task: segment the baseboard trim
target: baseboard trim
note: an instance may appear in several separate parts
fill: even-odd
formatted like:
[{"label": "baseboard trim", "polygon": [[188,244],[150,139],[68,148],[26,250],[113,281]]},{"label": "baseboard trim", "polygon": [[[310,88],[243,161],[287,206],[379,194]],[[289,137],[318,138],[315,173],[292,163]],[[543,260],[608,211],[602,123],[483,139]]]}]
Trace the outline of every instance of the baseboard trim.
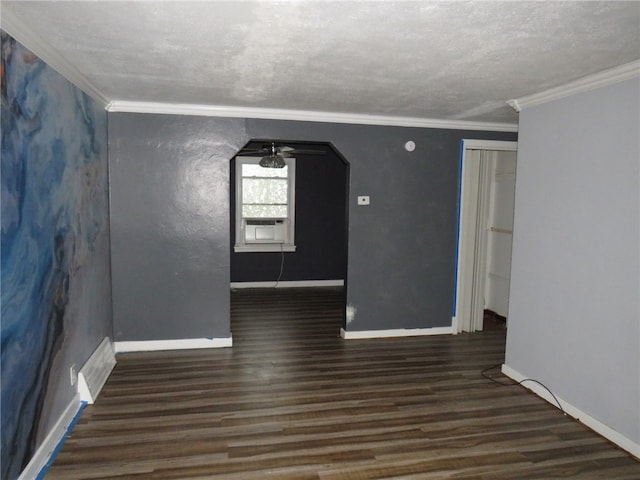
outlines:
[{"label": "baseboard trim", "polygon": [[18,478],[18,480],[31,480],[44,478],[44,476],[74,425],[85,404],[80,399],[79,394],[76,394],[61,415],[42,443],[38,448],[29,462]]},{"label": "baseboard trim", "polygon": [[344,280],[340,279],[341,280],[316,280],[294,281],[282,281],[278,282],[274,281],[248,282],[231,282],[230,287],[235,289],[250,288],[287,288],[310,287],[327,287],[344,286]]},{"label": "baseboard trim", "polygon": [[115,354],[113,345],[109,337],[105,337],[97,348],[81,369],[78,375],[78,391],[81,400],[90,404],[94,403],[111,372],[116,364]]},{"label": "baseboard trim", "polygon": [[232,347],[232,336],[225,338],[205,338],[183,339],[161,340],[139,341],[122,341],[114,343],[115,353],[142,352],[172,350],[199,349]]},{"label": "baseboard trim", "polygon": [[[556,395],[565,413],[636,457],[640,459],[640,444],[636,443],[573,405],[560,397]],[[558,409],[556,401],[546,389],[534,382],[526,382],[521,385],[528,389]],[[503,374],[515,381],[519,382],[528,377],[508,366],[504,363],[501,369]]]},{"label": "baseboard trim", "polygon": [[359,331],[345,331],[343,327],[340,332],[341,337],[346,340],[355,339],[364,339],[387,338],[402,337],[421,336],[436,335],[453,334],[453,327],[434,327],[432,328],[400,329],[377,330]]}]

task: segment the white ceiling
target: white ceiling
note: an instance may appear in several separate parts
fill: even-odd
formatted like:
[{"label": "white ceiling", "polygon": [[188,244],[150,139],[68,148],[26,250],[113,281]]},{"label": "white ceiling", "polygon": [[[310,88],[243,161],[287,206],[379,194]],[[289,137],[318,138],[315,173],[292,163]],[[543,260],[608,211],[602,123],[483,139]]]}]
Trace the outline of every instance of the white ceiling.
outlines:
[{"label": "white ceiling", "polygon": [[130,1],[126,2],[2,1],[2,9],[12,14],[79,71],[108,101],[173,103],[257,109],[282,109],[299,111],[517,124],[517,114],[504,102],[554,88],[585,76],[640,59],[640,1],[620,1],[348,1]]}]

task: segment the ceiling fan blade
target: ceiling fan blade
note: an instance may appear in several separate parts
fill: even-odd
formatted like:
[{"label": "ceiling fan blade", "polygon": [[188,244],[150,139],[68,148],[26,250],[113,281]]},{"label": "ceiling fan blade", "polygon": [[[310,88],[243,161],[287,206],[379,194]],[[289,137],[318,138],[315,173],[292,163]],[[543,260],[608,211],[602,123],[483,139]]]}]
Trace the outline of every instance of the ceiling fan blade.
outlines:
[{"label": "ceiling fan blade", "polygon": [[246,148],[241,150],[240,150],[239,154],[267,154],[269,153],[269,149],[259,148]]},{"label": "ceiling fan blade", "polygon": [[297,149],[293,149],[290,153],[294,153],[308,155],[323,155],[327,152],[320,150],[313,150]]},{"label": "ceiling fan blade", "polygon": [[288,158],[295,154],[308,155],[324,155],[326,152],[322,150],[306,149],[300,149],[287,145],[283,145],[277,146],[274,141],[272,144],[264,144],[259,148],[254,147],[252,148],[243,148],[238,154],[245,155],[260,155],[279,154],[284,157]]}]

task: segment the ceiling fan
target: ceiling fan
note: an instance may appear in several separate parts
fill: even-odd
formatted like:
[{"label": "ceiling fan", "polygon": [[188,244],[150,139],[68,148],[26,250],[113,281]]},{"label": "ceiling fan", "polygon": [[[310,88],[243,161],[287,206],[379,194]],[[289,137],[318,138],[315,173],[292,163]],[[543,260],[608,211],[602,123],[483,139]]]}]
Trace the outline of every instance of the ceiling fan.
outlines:
[{"label": "ceiling fan", "polygon": [[262,155],[259,165],[264,168],[282,168],[286,165],[285,158],[289,158],[295,154],[323,155],[325,152],[321,150],[313,150],[301,149],[285,145],[276,146],[276,142],[272,142],[269,144],[265,144],[260,148],[243,148],[239,153],[239,155]]}]

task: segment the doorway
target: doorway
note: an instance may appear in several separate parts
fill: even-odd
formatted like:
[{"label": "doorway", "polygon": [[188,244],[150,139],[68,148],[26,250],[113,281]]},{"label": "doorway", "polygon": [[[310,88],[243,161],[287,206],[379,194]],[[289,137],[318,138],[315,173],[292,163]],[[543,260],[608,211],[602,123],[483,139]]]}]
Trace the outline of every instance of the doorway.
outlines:
[{"label": "doorway", "polygon": [[458,234],[458,250],[456,266],[456,285],[453,318],[453,333],[478,331],[484,329],[484,311],[488,310],[501,317],[508,318],[508,312],[515,185],[517,142],[473,140],[463,140],[461,152]]},{"label": "doorway", "polygon": [[[255,139],[245,145],[238,156],[231,159],[230,166],[230,230],[231,234],[230,277],[232,288],[263,288],[343,286],[345,282],[347,266],[348,163],[330,143]],[[278,172],[278,176],[270,173],[263,178],[252,170],[248,179],[252,184],[252,211],[258,211],[252,220],[254,234],[249,241],[244,238],[243,211],[235,205],[240,201],[237,194],[239,180],[236,166],[238,161],[247,157],[258,159],[264,156],[263,148],[272,144],[283,151],[287,161],[295,161],[294,178],[287,186],[290,192],[281,199],[277,198],[282,189],[269,189],[264,183],[275,180],[282,181],[280,173],[284,168],[265,167],[266,172]],[[273,230],[284,222],[293,225],[287,243],[277,235],[264,233],[269,229]],[[270,202],[276,213],[269,216],[262,205],[256,205],[256,201]],[[292,204],[290,209],[279,218],[276,210],[283,208],[282,200]],[[245,245],[240,246],[239,238],[245,240]],[[271,191],[276,196],[273,200],[269,197]],[[260,240],[256,235],[259,227]]]}]

